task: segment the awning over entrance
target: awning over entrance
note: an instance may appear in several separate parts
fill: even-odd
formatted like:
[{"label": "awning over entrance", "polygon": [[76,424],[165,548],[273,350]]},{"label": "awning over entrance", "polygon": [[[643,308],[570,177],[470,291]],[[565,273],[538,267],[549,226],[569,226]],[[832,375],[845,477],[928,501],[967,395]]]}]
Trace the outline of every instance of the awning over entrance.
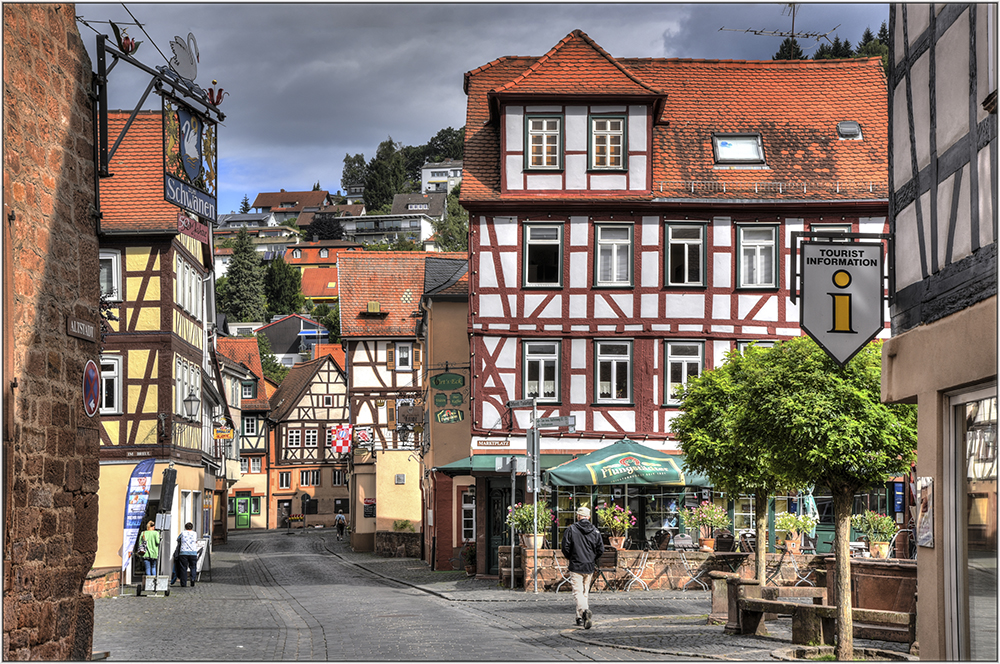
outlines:
[{"label": "awning over entrance", "polygon": [[683,455],[670,455],[637,443],[627,438],[553,468],[545,473],[545,483],[559,486],[614,485],[709,486],[707,479],[698,474],[683,471]]},{"label": "awning over entrance", "polygon": [[[463,458],[451,463],[433,468],[434,471],[438,471],[453,477],[459,475],[469,475],[475,473],[496,472],[496,459],[513,455],[509,454],[482,454]],[[573,459],[575,455],[565,454],[543,454],[541,456],[541,465],[543,470],[557,466]],[[513,456],[524,456],[522,454]]]}]

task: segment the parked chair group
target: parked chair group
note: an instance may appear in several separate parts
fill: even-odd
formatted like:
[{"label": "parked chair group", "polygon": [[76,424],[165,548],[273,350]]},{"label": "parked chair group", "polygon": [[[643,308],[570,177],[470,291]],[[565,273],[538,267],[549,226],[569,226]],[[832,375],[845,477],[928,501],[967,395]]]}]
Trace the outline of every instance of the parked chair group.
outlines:
[{"label": "parked chair group", "polygon": [[735,545],[735,537],[730,531],[723,529],[715,530],[715,550],[719,552],[733,552]]}]

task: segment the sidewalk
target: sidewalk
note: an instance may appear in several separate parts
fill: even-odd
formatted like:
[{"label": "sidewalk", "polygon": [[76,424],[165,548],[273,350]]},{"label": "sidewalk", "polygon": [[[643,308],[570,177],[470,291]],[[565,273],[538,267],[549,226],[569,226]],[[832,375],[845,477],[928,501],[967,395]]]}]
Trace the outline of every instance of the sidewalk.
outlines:
[{"label": "sidewalk", "polygon": [[[591,631],[569,626],[560,632],[562,636],[586,644],[673,657],[754,661],[771,658],[772,652],[791,648],[791,621],[787,618],[767,622],[770,636],[726,635],[722,625],[707,625],[707,617],[711,610],[711,592],[699,590],[652,590],[634,589],[630,591],[596,592],[591,594],[591,605],[600,618]],[[429,565],[416,558],[383,558],[371,553],[353,552],[347,541],[337,542],[331,531],[305,529],[299,533],[304,537],[322,535],[326,549],[343,560],[384,578],[398,582],[453,602],[479,603],[485,607],[494,606],[508,617],[518,615],[526,627],[540,628],[551,625],[555,616],[571,615],[573,603],[571,592],[544,592],[540,583],[538,592],[500,587],[497,580],[469,578],[464,571],[431,571]],[[855,639],[855,648],[874,648],[904,654],[908,652],[907,644]],[[520,610],[500,603],[531,603],[539,608]]]}]

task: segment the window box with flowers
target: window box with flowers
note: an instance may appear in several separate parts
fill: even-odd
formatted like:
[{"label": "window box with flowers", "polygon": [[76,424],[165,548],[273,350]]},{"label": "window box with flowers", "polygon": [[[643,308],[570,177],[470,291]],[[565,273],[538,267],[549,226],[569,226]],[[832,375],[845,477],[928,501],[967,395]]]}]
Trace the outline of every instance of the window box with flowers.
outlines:
[{"label": "window box with flowers", "polygon": [[708,501],[702,501],[699,506],[682,510],[681,515],[681,520],[686,530],[691,531],[697,529],[699,533],[700,543],[703,550],[714,550],[714,539],[712,535],[715,529],[726,528],[730,525],[729,516],[724,508]]},{"label": "window box with flowers", "polygon": [[604,502],[596,511],[599,527],[609,533],[609,540],[614,548],[623,549],[628,530],[636,524],[636,518],[628,508],[624,508],[616,504],[609,505]]},{"label": "window box with flowers", "polygon": [[[537,518],[534,503],[518,503],[512,508],[508,507],[508,515],[505,522],[508,528],[513,528],[522,535],[522,546],[534,548],[534,544],[526,538],[537,536],[543,538],[548,533],[556,519],[552,511],[548,505],[539,503],[537,507]],[[544,539],[539,544],[539,548],[543,547]]]}]

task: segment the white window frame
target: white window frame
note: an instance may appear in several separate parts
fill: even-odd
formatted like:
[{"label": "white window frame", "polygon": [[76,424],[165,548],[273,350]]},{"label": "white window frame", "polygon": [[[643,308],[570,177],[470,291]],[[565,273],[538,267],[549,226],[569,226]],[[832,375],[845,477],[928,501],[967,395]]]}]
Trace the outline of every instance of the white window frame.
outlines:
[{"label": "white window frame", "polygon": [[757,133],[734,133],[732,134],[712,134],[712,141],[714,158],[716,165],[762,165],[766,163],[761,134]]},{"label": "white window frame", "polygon": [[[395,344],[394,365],[394,370],[398,372],[408,372],[413,370],[413,345],[409,342],[398,342]],[[406,359],[406,364],[401,361],[404,358]]]},{"label": "white window frame", "polygon": [[343,470],[339,469],[333,469],[332,473],[332,486],[341,486],[347,484],[347,478],[346,474]]},{"label": "white window frame", "polygon": [[318,429],[312,428],[307,428],[304,432],[304,447],[314,448],[318,447]]},{"label": "white window frame", "polygon": [[[704,287],[706,283],[706,270],[705,266],[707,258],[706,224],[676,223],[668,223],[666,235],[667,248],[665,253],[666,265],[665,270],[666,282],[669,287]],[[683,278],[679,280],[674,280],[673,275],[675,266],[674,248],[680,249],[681,255],[677,257],[676,262],[683,261],[681,268],[683,273]],[[698,238],[675,236],[675,231],[690,231],[697,230]],[[692,278],[692,270],[691,261],[693,256],[698,256],[697,277]]]},{"label": "white window frame", "polygon": [[300,470],[300,480],[299,485],[300,487],[307,486],[315,486],[311,483],[312,475],[313,471],[309,470]]},{"label": "white window frame", "polygon": [[[602,223],[595,225],[595,286],[600,287],[630,287],[633,283],[633,226],[625,224]],[[625,230],[627,238],[623,239],[615,237],[610,237],[611,233],[604,233],[611,230],[618,231]]]},{"label": "white window frame", "polygon": [[475,495],[471,490],[462,492],[461,503],[461,530],[463,542],[474,541],[476,537],[476,508]]},{"label": "white window frame", "polygon": [[[596,340],[594,348],[595,358],[595,402],[605,404],[627,404],[632,402],[633,344],[632,340]],[[623,390],[619,384],[618,369],[621,364],[625,364],[625,385]],[[616,395],[624,391],[624,396],[601,396],[601,384],[607,381],[611,395]],[[624,355],[617,353],[608,353],[609,349],[618,346],[624,346],[626,351]],[[609,366],[608,381],[602,380],[605,365]]]},{"label": "white window frame", "polygon": [[241,457],[239,461],[240,461],[241,474],[249,474],[249,461],[247,457]]},{"label": "white window frame", "polygon": [[262,457],[251,457],[250,460],[250,472],[258,474],[262,472]]},{"label": "white window frame", "polygon": [[321,258],[327,258],[329,255],[329,250],[326,248],[321,248],[319,252],[320,259]]},{"label": "white window frame", "polygon": [[241,381],[241,397],[244,399],[250,399],[255,398],[255,383],[251,379],[246,381]]},{"label": "white window frame", "polygon": [[[524,340],[523,345],[523,351],[524,357],[522,390],[524,399],[535,397],[539,403],[545,403],[560,402],[561,342],[554,339],[552,340]],[[551,366],[554,376],[552,394],[543,394],[542,391],[548,381],[545,380],[545,369]],[[541,386],[537,394],[532,394],[530,387],[530,377],[533,367],[537,367],[538,378],[535,382],[540,382]],[[545,346],[554,346],[551,352],[546,351]]]},{"label": "white window frame", "polygon": [[[665,344],[665,386],[666,404],[671,405],[677,405],[681,402],[673,395],[677,386],[686,385],[690,378],[700,376],[704,369],[704,342],[693,340],[667,340]],[[675,351],[681,347],[696,348],[696,355],[681,354]],[[680,380],[675,380],[674,373],[675,365],[680,369]],[[696,372],[694,376],[690,375],[690,366],[696,366]]]},{"label": "white window frame", "polygon": [[[765,288],[772,289],[778,287],[779,273],[779,263],[778,258],[780,251],[778,240],[778,227],[773,225],[746,224],[737,226],[737,236],[738,288]],[[745,235],[749,231],[769,231],[770,239],[765,241],[761,239],[748,240]],[[764,281],[761,277],[762,269],[765,265],[769,265],[770,273],[770,281]],[[770,256],[765,255],[769,248]],[[752,269],[752,273],[748,273],[748,269]]]},{"label": "white window frame", "polygon": [[242,435],[248,437],[258,435],[257,418],[255,415],[244,415],[242,418]]},{"label": "white window frame", "polygon": [[299,249],[294,249],[292,253],[293,258],[297,258],[295,259],[301,258],[301,250]]},{"label": "white window frame", "polygon": [[[589,166],[591,170],[614,171],[621,171],[626,170],[627,128],[627,120],[625,116],[619,115],[608,116],[599,115],[590,117],[590,151]],[[613,127],[613,123],[617,123],[617,127]]]},{"label": "white window frame", "polygon": [[323,407],[333,407],[333,395],[323,395]]},{"label": "white window frame", "polygon": [[[528,171],[543,170],[561,170],[563,158],[562,152],[563,138],[562,132],[563,124],[563,119],[561,115],[526,115],[524,123],[525,133],[524,167]],[[536,145],[539,149],[539,153],[536,157]]]},{"label": "white window frame", "polygon": [[[102,355],[100,359],[100,381],[99,412],[103,415],[118,415],[122,413],[123,372],[122,374],[123,360],[122,356]],[[110,401],[107,397],[107,387],[110,382],[113,392]]]},{"label": "white window frame", "polygon": [[99,287],[107,300],[116,302],[124,300],[124,296],[122,288],[121,253],[119,250],[107,249],[99,249],[99,266],[106,262],[109,264],[109,280],[110,292],[104,293],[104,285],[101,281],[99,268]]},{"label": "white window frame", "polygon": [[[815,223],[810,225],[810,232],[826,232],[830,233],[837,232],[846,234],[852,232],[852,225],[849,223],[827,224]],[[849,239],[845,237],[844,239],[832,239],[818,238],[814,241],[823,241],[841,243],[849,242]]]},{"label": "white window frame", "polygon": [[279,489],[290,489],[290,471],[283,471],[278,473],[278,481]]},{"label": "white window frame", "polygon": [[[526,288],[561,288],[563,281],[563,224],[527,223],[524,230],[523,269],[523,283]],[[555,246],[557,258],[556,277],[555,281],[539,281],[536,269],[534,277],[532,275],[532,266],[539,263],[532,260],[532,254],[541,248]],[[547,237],[540,237],[542,232],[555,230],[555,238]],[[539,237],[532,237],[538,231]]]},{"label": "white window frame", "polygon": [[297,448],[301,447],[301,429],[289,429],[286,433],[286,443],[287,447],[292,448],[292,447]]}]

